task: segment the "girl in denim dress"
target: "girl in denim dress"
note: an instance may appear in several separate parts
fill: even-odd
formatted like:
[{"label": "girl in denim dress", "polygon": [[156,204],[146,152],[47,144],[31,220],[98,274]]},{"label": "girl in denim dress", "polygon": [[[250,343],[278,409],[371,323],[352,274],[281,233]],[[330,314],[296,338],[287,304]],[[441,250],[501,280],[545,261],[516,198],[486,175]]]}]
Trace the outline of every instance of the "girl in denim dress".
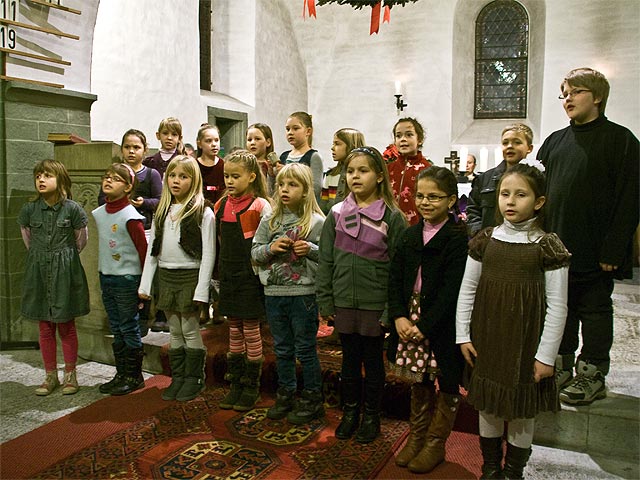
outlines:
[{"label": "girl in denim dress", "polygon": [[78,254],[86,246],[88,218],[82,207],[71,199],[71,180],[63,164],[52,160],[43,160],[36,165],[33,172],[37,197],[22,207],[18,219],[23,240],[28,250],[25,269],[21,313],[23,317],[39,322],[39,342],[46,372],[45,381],[34,391],[38,395],[50,395],[60,384],[57,373],[56,330],[60,336],[65,364],[62,394],[75,394],[78,390],[76,367],[78,352],[78,341],[74,318],[90,313],[89,294],[86,276]]}]

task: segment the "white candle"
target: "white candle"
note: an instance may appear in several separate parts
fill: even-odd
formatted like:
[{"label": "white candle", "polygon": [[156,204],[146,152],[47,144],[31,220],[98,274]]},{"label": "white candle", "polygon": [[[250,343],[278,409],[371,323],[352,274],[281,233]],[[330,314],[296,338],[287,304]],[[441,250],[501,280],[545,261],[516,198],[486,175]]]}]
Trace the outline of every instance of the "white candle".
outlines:
[{"label": "white candle", "polygon": [[484,172],[487,171],[488,165],[488,150],[485,146],[480,149],[480,161],[479,166],[480,172]]},{"label": "white candle", "polygon": [[401,81],[397,80],[395,82],[395,94],[398,95],[402,95],[402,85]]},{"label": "white candle", "polygon": [[468,153],[468,148],[466,147],[461,147],[460,152],[460,159],[462,170],[466,171],[466,165]]},{"label": "white candle", "polygon": [[503,158],[502,148],[500,147],[495,147],[494,152],[494,156],[495,166],[502,162]]}]

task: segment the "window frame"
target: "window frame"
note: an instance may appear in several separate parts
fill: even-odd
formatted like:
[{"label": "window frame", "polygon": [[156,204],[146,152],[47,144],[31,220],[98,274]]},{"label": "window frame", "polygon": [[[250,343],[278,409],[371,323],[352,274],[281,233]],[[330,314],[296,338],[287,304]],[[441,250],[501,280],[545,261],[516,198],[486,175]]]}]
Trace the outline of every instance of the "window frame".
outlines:
[{"label": "window frame", "polygon": [[[529,87],[528,83],[530,47],[530,20],[527,12],[523,5],[514,0],[496,0],[484,6],[476,17],[475,28],[474,75],[474,94],[473,119],[518,119],[527,118],[528,110],[528,94]],[[518,18],[518,23],[524,33],[522,43],[504,45],[502,46],[520,51],[514,56],[507,57],[491,56],[482,56],[483,51],[486,47],[484,41],[487,37],[485,21],[499,9],[506,9],[513,11]],[[523,93],[515,96],[504,97],[513,99],[515,107],[503,112],[495,108],[481,108],[487,104],[487,99],[496,98],[486,94],[488,89],[494,86],[496,90],[501,86],[496,84],[488,84],[486,80],[488,76],[484,71],[487,65],[499,63],[521,64],[518,69],[519,82],[513,86],[506,84],[512,89],[522,89]],[[514,72],[508,69],[504,72]]]}]

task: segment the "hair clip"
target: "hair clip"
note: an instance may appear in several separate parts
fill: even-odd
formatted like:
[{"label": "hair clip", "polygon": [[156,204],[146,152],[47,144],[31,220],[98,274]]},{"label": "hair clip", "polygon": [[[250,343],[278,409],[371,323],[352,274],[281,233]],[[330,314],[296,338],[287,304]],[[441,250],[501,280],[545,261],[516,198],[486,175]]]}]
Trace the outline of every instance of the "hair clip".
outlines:
[{"label": "hair clip", "polygon": [[537,169],[541,172],[545,172],[545,168],[543,164],[539,161],[536,159],[525,159],[520,162],[520,164],[521,164],[536,168]]}]

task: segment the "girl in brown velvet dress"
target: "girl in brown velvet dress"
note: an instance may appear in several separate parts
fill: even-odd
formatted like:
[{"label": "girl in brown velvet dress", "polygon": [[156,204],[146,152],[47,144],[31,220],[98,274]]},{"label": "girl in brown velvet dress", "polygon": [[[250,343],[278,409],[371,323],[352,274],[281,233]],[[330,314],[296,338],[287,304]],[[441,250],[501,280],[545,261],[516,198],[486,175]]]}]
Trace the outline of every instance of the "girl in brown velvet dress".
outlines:
[{"label": "girl in brown velvet dress", "polygon": [[[484,460],[483,478],[521,478],[530,454],[536,413],[559,410],[554,375],[554,364],[566,319],[569,254],[557,235],[543,232],[540,227],[545,187],[544,175],[536,168],[521,162],[503,175],[498,185],[498,202],[503,224],[485,229],[472,239],[457,307],[456,339],[468,364],[473,367],[467,401],[479,411],[480,442]],[[504,471],[501,466],[503,454],[502,439],[505,421],[508,422],[507,444]]]}]

